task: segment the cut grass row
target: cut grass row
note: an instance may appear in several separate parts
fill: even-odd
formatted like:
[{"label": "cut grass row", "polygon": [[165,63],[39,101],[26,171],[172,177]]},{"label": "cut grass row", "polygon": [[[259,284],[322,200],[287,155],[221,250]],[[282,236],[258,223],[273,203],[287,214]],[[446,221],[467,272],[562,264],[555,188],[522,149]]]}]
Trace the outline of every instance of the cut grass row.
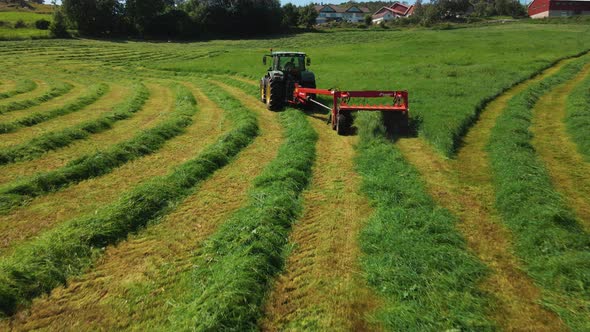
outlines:
[{"label": "cut grass row", "polygon": [[533,115],[531,129],[533,136],[532,144],[549,175],[556,191],[561,194],[569,208],[573,211],[577,219],[586,232],[590,232],[590,164],[585,160],[584,156],[578,152],[578,148],[568,131],[565,122],[567,115],[567,101],[573,90],[582,83],[584,79],[590,75],[590,61],[576,76],[566,82],[555,87],[541,97],[536,103],[532,111]]},{"label": "cut grass row", "polygon": [[393,144],[386,139],[380,114],[364,112],[357,117],[360,140],[357,159],[357,169],[362,178],[362,188],[374,206],[374,213],[369,219],[360,237],[360,243],[363,253],[361,259],[369,284],[382,298],[384,302],[373,318],[387,330],[406,331],[453,330],[473,330],[482,331],[496,329],[487,316],[489,305],[487,297],[477,288],[487,273],[485,266],[467,250],[465,241],[456,228],[456,219],[448,211],[437,206],[427,192],[417,170],[410,166]]},{"label": "cut grass row", "polygon": [[193,107],[189,107],[186,101],[192,98],[190,92],[183,88],[177,91],[175,111],[168,119],[156,126],[138,134],[130,140],[119,143],[105,150],[81,157],[72,161],[65,166],[57,170],[39,174],[33,177],[14,184],[7,185],[0,190],[0,213],[4,213],[34,197],[40,196],[84,180],[101,176],[128,162],[159,150],[168,140],[183,133],[188,126],[192,124],[192,117],[197,110]]},{"label": "cut grass row", "polygon": [[[188,86],[199,102],[199,111],[194,117],[194,124],[186,128],[186,132],[166,142],[164,146],[156,152],[131,161],[98,178],[92,178],[33,199],[24,206],[13,210],[8,214],[0,216],[0,257],[9,255],[15,248],[48,230],[69,220],[91,213],[115,202],[120,195],[153,178],[165,175],[179,165],[202,152],[204,148],[216,141],[220,135],[228,131],[232,124],[225,116],[225,112],[215,111],[216,107],[196,88]],[[66,165],[69,160],[95,153],[98,146],[107,148],[133,138],[138,132],[154,127],[165,120],[174,110],[174,90],[169,88],[170,84],[165,81],[160,84],[145,83],[150,90],[151,97],[144,108],[128,121],[123,121],[107,132],[93,135],[92,139],[81,141],[65,149],[52,153],[38,160],[43,163],[36,171],[54,170]],[[24,179],[32,174],[31,170],[26,170],[16,179]],[[18,163],[5,168],[9,171],[19,172]],[[36,160],[21,165],[35,167]],[[3,179],[11,175],[4,176],[0,174]],[[219,121],[211,121],[211,117]]]},{"label": "cut grass row", "polygon": [[0,165],[3,165],[25,160],[31,160],[49,151],[54,150],[68,146],[74,141],[88,138],[90,135],[103,132],[109,129],[118,121],[130,118],[135,113],[141,109],[149,97],[149,92],[143,84],[139,84],[134,88],[135,94],[122,104],[115,107],[113,111],[105,114],[97,119],[88,121],[72,128],[68,128],[60,131],[50,132],[34,138],[27,142],[0,150]]},{"label": "cut grass row", "polygon": [[[258,133],[257,121],[253,113],[237,104],[231,111],[234,124],[234,128],[211,145],[196,157],[184,163],[167,175],[155,178],[123,195],[117,202],[92,214],[71,220],[18,247],[10,256],[0,262],[0,310],[8,314],[14,312],[18,304],[25,304],[31,299],[65,282],[68,277],[81,271],[90,264],[103,247],[116,242],[126,237],[128,233],[144,226],[147,222],[163,215],[193,191],[195,185],[226,164],[242,149],[249,144]],[[194,108],[194,99],[183,101]]]},{"label": "cut grass row", "polygon": [[[87,139],[77,140],[65,147],[49,151],[36,158],[8,164],[0,166],[0,187],[14,181],[30,177],[37,173],[51,171],[65,166],[71,161],[85,155],[93,154],[99,149],[104,149],[132,138],[139,131],[151,128],[173,111],[174,107],[174,93],[167,83],[160,84],[155,83],[145,83],[150,95],[141,109],[128,119],[116,122],[110,129],[99,133],[93,134]],[[132,91],[137,85],[130,82],[112,83],[110,92],[98,101],[82,110],[44,123],[37,126],[22,128],[16,132],[6,135],[13,142],[21,137],[25,137],[20,142],[26,142],[32,138],[40,136],[45,133],[58,132],[68,128],[75,127],[90,120],[99,118],[112,111],[125,102],[130,100],[136,91]],[[0,152],[4,142],[0,139]]]},{"label": "cut grass row", "polygon": [[285,129],[285,141],[281,146],[277,156],[254,181],[249,203],[234,213],[203,246],[197,253],[190,289],[191,299],[178,307],[175,311],[175,329],[214,330],[255,330],[262,311],[261,306],[274,276],[282,269],[289,231],[301,208],[300,194],[307,184],[311,176],[311,169],[315,156],[315,145],[317,135],[301,112],[293,109],[280,113],[280,119]]},{"label": "cut grass row", "polygon": [[578,86],[572,91],[567,100],[567,112],[565,122],[569,133],[577,147],[579,152],[583,155],[586,161],[590,162],[590,135],[587,134],[590,133],[590,75]]},{"label": "cut grass row", "polygon": [[12,122],[0,123],[0,134],[14,132],[23,127],[30,127],[57,117],[72,113],[78,111],[95,102],[109,91],[109,85],[102,83],[93,86],[89,88],[90,91],[85,95],[78,98],[73,102],[55,109],[43,112],[38,112],[24,117]]},{"label": "cut grass row", "polygon": [[55,98],[63,95],[67,93],[72,89],[73,89],[73,85],[67,83],[59,82],[52,86],[49,91],[42,95],[38,97],[33,98],[20,101],[14,101],[4,105],[0,105],[0,115],[6,113],[13,111],[22,110],[31,107],[36,106]]},{"label": "cut grass row", "polygon": [[[267,111],[259,102],[246,100],[236,89],[221,85],[222,89],[228,92],[257,114],[260,130],[259,136],[247,147],[241,151],[231,163],[216,172],[199,186],[197,190],[160,221],[150,223],[147,229],[112,247],[107,248],[99,262],[81,276],[70,279],[67,286],[56,289],[50,296],[35,300],[31,309],[10,318],[10,326],[16,330],[48,327],[53,330],[62,330],[74,325],[78,330],[115,330],[131,326],[139,330],[171,330],[169,319],[176,303],[189,294],[185,290],[192,285],[190,279],[195,249],[238,209],[247,202],[249,189],[254,178],[260,174],[268,163],[275,159],[279,147],[283,140],[283,132],[277,113]],[[170,148],[174,144],[180,147],[187,144],[206,146],[215,141],[220,135],[220,123],[226,129],[232,125],[222,114],[232,113],[216,105],[198,89],[193,89],[200,109],[194,125],[190,127],[189,132],[167,146],[171,154],[196,155],[201,150]],[[9,322],[0,320],[0,330]],[[161,159],[172,159],[160,153]]]},{"label": "cut grass row", "polygon": [[37,88],[37,84],[34,81],[26,79],[25,80],[21,80],[16,83],[16,85],[13,90],[8,91],[0,93],[0,99],[4,99],[12,97],[16,95],[28,92],[33,90]]},{"label": "cut grass row", "polygon": [[532,134],[530,130],[532,119],[532,110],[540,97],[554,87],[574,77],[588,60],[588,55],[566,65],[557,73],[531,86],[511,99],[492,131],[489,146],[490,156],[496,192],[496,206],[503,216],[505,222],[514,235],[515,251],[522,260],[528,273],[543,290],[543,305],[555,312],[574,330],[580,331],[590,329],[590,322],[587,318],[590,314],[590,237],[582,229],[560,195],[554,189],[549,174],[532,145]]}]

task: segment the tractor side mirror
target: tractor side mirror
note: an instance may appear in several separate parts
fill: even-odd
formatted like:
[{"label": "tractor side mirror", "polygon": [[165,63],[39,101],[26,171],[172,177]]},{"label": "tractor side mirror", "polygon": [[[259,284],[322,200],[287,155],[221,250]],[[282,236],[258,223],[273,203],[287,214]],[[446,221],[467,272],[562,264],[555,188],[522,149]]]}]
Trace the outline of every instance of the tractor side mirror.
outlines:
[{"label": "tractor side mirror", "polygon": [[308,58],[306,58],[306,65],[309,66],[311,65],[311,60],[308,56]]},{"label": "tractor side mirror", "polygon": [[267,61],[266,56],[263,56],[263,60],[262,60],[264,65],[268,64],[267,63]]}]

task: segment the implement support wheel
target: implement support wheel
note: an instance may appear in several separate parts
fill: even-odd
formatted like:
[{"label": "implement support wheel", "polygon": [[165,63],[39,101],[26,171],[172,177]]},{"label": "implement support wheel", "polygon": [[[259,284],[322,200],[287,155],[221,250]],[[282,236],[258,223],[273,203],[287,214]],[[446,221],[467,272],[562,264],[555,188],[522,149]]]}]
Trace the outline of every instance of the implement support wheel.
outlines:
[{"label": "implement support wheel", "polygon": [[404,136],[408,135],[409,131],[409,119],[407,111],[403,113],[399,112],[391,112],[387,111],[383,112],[383,116],[384,124],[388,133],[395,136]]},{"label": "implement support wheel", "polygon": [[348,112],[339,112],[337,117],[336,126],[336,130],[338,135],[346,135],[350,132],[350,128],[352,123],[352,118],[350,113]]}]

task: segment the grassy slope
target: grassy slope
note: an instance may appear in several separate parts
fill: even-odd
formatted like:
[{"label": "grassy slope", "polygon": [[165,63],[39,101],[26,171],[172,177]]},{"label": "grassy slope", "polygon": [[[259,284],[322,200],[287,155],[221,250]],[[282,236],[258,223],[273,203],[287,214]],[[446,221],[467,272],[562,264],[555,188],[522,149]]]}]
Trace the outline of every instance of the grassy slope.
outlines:
[{"label": "grassy slope", "polygon": [[[15,9],[11,7],[0,7],[0,22],[5,22],[0,25],[0,40],[11,40],[32,39],[49,38],[49,31],[36,29],[34,24],[36,20],[44,19],[50,21],[52,20],[52,16],[46,9],[39,12],[27,10],[19,11],[15,11]],[[14,28],[14,24],[19,20],[24,21],[27,26],[24,28]]]},{"label": "grassy slope", "polygon": [[4,11],[0,11],[0,21],[7,22],[13,24],[19,20],[24,21],[27,25],[34,24],[38,20],[43,19],[51,21],[52,15],[45,13],[39,13],[32,11],[24,12]]},{"label": "grassy slope", "polygon": [[421,134],[445,154],[452,154],[466,129],[476,118],[476,113],[482,108],[481,101],[496,95],[516,82],[527,78],[533,73],[549,65],[558,58],[578,53],[586,49],[590,39],[590,27],[585,25],[570,25],[566,26],[546,25],[509,24],[500,26],[439,31],[425,30],[374,31],[304,34],[288,38],[279,38],[270,40],[218,41],[193,44],[188,47],[211,53],[207,56],[193,61],[174,62],[152,65],[156,68],[178,71],[200,71],[220,73],[237,73],[253,78],[260,78],[266,69],[261,63],[261,56],[268,52],[268,48],[306,51],[312,58],[312,69],[316,74],[318,86],[327,88],[332,87],[343,89],[409,89],[412,115],[422,118]]}]

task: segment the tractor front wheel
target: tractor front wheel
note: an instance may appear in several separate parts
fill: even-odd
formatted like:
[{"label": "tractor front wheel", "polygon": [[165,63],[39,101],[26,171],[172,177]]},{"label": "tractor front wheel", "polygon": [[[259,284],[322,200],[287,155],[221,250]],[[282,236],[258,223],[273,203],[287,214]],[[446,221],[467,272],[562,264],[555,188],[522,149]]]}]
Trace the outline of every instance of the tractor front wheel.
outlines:
[{"label": "tractor front wheel", "polygon": [[266,80],[264,77],[260,82],[260,89],[261,101],[262,103],[266,103]]},{"label": "tractor front wheel", "polygon": [[267,109],[272,110],[276,110],[280,109],[283,105],[282,106],[283,100],[283,93],[282,82],[271,78],[266,85],[266,90],[265,94]]}]

